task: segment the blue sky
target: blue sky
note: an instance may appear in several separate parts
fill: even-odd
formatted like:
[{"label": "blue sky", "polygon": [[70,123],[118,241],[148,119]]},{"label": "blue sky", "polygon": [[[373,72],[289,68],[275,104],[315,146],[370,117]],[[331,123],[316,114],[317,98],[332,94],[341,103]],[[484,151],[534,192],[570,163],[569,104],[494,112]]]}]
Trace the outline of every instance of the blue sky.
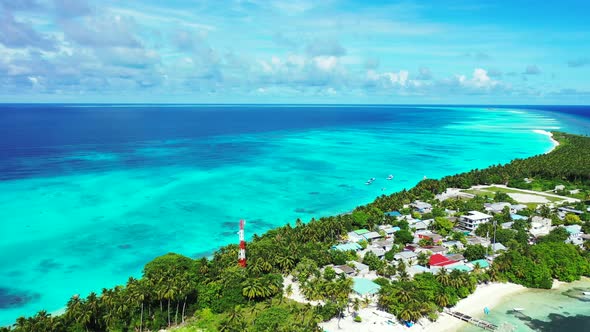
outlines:
[{"label": "blue sky", "polygon": [[220,0],[216,1],[162,0],[0,0],[0,102],[167,102],[190,103],[494,103],[517,104],[590,104],[590,5],[588,1],[396,1]]}]

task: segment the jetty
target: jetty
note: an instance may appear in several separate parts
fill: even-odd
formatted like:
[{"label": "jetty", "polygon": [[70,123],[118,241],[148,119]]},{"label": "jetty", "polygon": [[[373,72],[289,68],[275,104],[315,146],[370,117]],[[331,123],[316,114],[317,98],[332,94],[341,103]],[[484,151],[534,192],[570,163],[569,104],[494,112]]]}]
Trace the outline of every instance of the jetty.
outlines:
[{"label": "jetty", "polygon": [[478,319],[462,313],[449,310],[445,310],[444,312],[449,315],[469,323],[473,325],[483,329],[487,331],[494,331],[498,329],[498,326],[484,320]]}]

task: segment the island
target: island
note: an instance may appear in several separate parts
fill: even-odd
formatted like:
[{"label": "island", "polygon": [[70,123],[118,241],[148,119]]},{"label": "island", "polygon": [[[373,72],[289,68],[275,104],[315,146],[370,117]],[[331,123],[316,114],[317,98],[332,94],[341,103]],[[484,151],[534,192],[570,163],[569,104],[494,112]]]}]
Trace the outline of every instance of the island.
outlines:
[{"label": "island", "polygon": [[194,259],[173,253],[158,257],[144,266],[142,279],[131,278],[123,285],[82,296],[75,295],[68,301],[63,313],[54,315],[42,311],[31,317],[18,319],[12,327],[3,327],[0,331],[158,331],[162,329],[182,331],[312,331],[363,330],[363,324],[370,323],[375,330],[400,330],[415,325],[441,324],[435,330],[443,330],[455,321],[467,321],[485,330],[495,330],[497,326],[464,313],[464,309],[493,304],[495,298],[527,288],[551,289],[555,281],[572,282],[590,274],[590,138],[562,133],[553,133],[553,139],[560,144],[550,153],[438,179],[425,179],[410,189],[378,197],[371,203],[340,215],[295,222],[252,237],[247,246],[247,265],[238,265],[239,244],[222,247],[209,258]]}]

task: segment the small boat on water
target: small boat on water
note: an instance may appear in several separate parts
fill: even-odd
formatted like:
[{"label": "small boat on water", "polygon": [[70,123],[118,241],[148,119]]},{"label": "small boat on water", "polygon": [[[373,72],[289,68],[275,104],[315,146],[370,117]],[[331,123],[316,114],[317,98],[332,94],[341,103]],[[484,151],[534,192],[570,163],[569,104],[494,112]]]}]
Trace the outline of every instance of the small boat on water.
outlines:
[{"label": "small boat on water", "polygon": [[385,179],[389,180],[393,180],[394,176],[395,175],[390,175]]},{"label": "small boat on water", "polygon": [[375,178],[372,178],[368,180],[367,181],[365,184],[369,185],[373,183],[375,180]]},{"label": "small boat on water", "polygon": [[516,307],[512,309],[514,312],[520,312],[524,310],[524,308]]},{"label": "small boat on water", "polygon": [[583,295],[588,296],[590,296],[590,291],[583,291],[583,293],[582,291]]}]

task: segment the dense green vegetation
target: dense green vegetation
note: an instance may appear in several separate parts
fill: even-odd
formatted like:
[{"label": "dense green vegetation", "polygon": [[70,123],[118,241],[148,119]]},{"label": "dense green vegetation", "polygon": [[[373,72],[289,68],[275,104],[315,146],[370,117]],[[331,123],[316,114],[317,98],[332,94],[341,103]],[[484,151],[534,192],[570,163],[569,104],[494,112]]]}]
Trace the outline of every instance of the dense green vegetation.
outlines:
[{"label": "dense green vegetation", "polygon": [[[388,223],[402,228],[395,235],[396,246],[384,256],[389,262],[395,253],[414,238],[407,222],[383,215],[385,211],[404,210],[404,205],[418,199],[432,202],[435,195],[450,187],[467,188],[473,185],[498,183],[526,187],[525,177],[535,179],[532,183],[546,188],[559,184],[580,188],[590,188],[590,138],[556,133],[562,145],[552,153],[514,161],[508,164],[446,177],[440,180],[425,180],[409,190],[377,198],[373,203],[356,208],[353,213],[313,220],[305,224],[301,221],[271,230],[263,235],[254,235],[248,246],[248,266],[245,270],[236,265],[238,245],[226,246],[215,252],[212,259],[201,258],[196,260],[175,254],[167,254],[146,264],[141,279],[130,278],[126,285],[102,290],[101,294],[92,293],[85,297],[73,296],[69,301],[64,315],[53,317],[42,311],[30,318],[20,317],[12,328],[0,328],[0,331],[137,331],[154,330],[183,323],[191,316],[190,326],[206,330],[239,331],[318,331],[317,322],[341,315],[346,310],[358,310],[359,303],[348,303],[351,284],[350,279],[338,277],[329,268],[320,273],[320,267],[330,264],[342,264],[355,258],[356,254],[331,251],[331,246],[344,237],[348,231],[359,228],[375,229],[376,224]],[[511,229],[495,232],[510,249],[498,257],[490,269],[484,272],[478,268],[470,274],[457,271],[441,273],[435,276],[429,273],[419,274],[411,281],[403,263],[395,267],[371,256],[365,257],[366,263],[385,278],[377,279],[381,286],[379,305],[401,319],[414,321],[423,316],[435,319],[439,308],[451,306],[474,291],[476,283],[492,280],[506,280],[530,287],[549,288],[553,277],[567,282],[590,274],[588,253],[564,242],[563,230],[555,231],[533,246],[527,244],[527,222],[515,222]],[[444,217],[444,208],[462,213],[471,210],[482,210],[486,197],[477,196],[471,200],[451,199],[437,204],[431,214],[426,214],[421,218],[436,218],[432,228],[459,241],[465,242],[464,233],[452,231],[453,223]],[[310,299],[322,300],[325,305],[307,306],[284,299],[284,294],[293,290],[283,288],[283,278],[290,274],[301,283],[302,292]],[[468,247],[466,257],[482,258],[482,247]],[[581,223],[586,230],[590,230],[590,214],[567,223]],[[497,222],[510,221],[506,214],[497,216]],[[552,211],[541,210],[540,215],[551,216]],[[388,280],[395,275],[396,281]]]},{"label": "dense green vegetation", "polygon": [[449,273],[447,270],[443,269],[436,275],[429,273],[422,273],[415,276],[413,280],[409,280],[404,272],[403,264],[399,271],[399,281],[395,281],[391,282],[387,279],[379,279],[378,283],[382,286],[378,303],[381,308],[395,315],[401,320],[410,321],[416,321],[422,317],[427,316],[432,320],[436,319],[441,308],[455,305],[461,298],[465,298],[474,291],[478,281],[479,272],[470,274],[456,270]]}]

